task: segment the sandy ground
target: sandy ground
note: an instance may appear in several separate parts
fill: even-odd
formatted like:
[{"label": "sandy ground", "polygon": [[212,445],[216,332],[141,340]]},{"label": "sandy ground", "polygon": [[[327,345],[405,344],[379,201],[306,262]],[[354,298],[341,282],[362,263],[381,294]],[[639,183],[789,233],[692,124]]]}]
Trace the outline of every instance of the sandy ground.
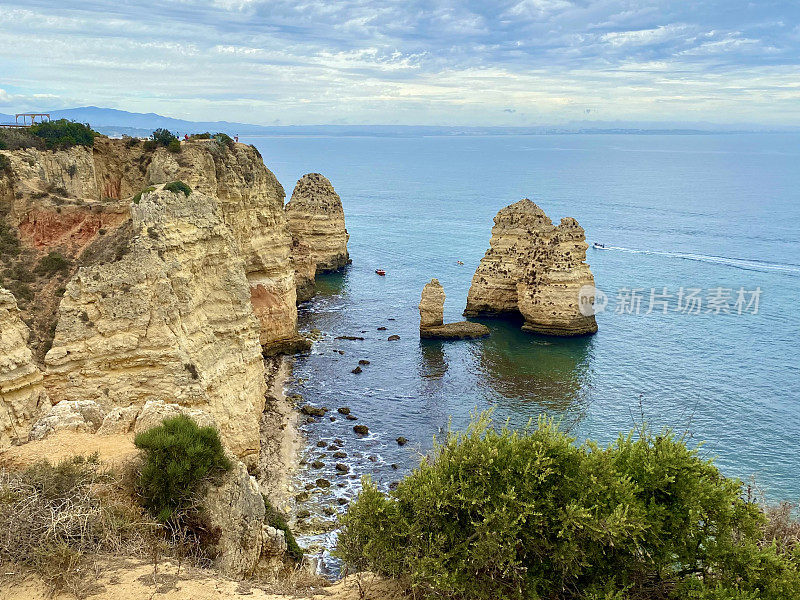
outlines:
[{"label": "sandy ground", "polygon": [[0,600],[43,600],[50,598],[61,600],[84,597],[94,600],[203,600],[241,599],[256,600],[288,600],[292,598],[307,598],[317,600],[398,600],[407,597],[397,584],[380,580],[368,574],[353,575],[328,587],[307,587],[303,589],[292,589],[292,584],[281,584],[281,588],[249,581],[238,581],[220,576],[216,572],[183,566],[179,568],[175,562],[161,561],[155,570],[153,563],[132,559],[109,558],[98,563],[96,571],[87,575],[80,584],[80,589],[53,593],[41,579],[34,575],[7,571],[0,574]]},{"label": "sandy ground", "polygon": [[65,459],[78,455],[88,456],[97,453],[102,461],[110,466],[119,466],[136,455],[137,451],[133,443],[133,435],[113,435],[103,436],[83,432],[61,431],[53,434],[42,440],[34,441],[18,446],[14,446],[0,452],[0,466],[15,468],[25,467],[42,459],[46,459],[55,464]]}]

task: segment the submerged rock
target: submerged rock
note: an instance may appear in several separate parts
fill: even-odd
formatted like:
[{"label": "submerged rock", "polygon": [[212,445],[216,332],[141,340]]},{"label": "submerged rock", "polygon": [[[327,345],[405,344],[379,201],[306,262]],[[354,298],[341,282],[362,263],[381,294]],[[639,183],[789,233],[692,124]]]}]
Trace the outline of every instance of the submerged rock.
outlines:
[{"label": "submerged rock", "polygon": [[358,434],[362,435],[366,435],[370,432],[369,431],[368,427],[364,425],[356,425],[353,427],[353,431]]}]

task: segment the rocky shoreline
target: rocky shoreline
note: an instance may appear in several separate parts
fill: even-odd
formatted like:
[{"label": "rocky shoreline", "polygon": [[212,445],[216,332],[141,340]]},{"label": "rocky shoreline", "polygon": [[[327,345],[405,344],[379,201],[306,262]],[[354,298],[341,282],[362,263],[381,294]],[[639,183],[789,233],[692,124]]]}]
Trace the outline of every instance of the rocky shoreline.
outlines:
[{"label": "rocky shoreline", "polygon": [[[165,418],[182,415],[217,429],[233,466],[221,484],[206,488],[206,507],[214,535],[214,565],[223,573],[239,578],[276,569],[287,553],[287,533],[267,523],[270,505],[289,515],[290,526],[310,542],[311,555],[326,556],[338,516],[357,492],[359,478],[349,461],[364,458],[376,469],[397,470],[399,465],[381,460],[381,444],[406,445],[408,439],[384,440],[346,406],[321,406],[285,392],[293,378],[291,356],[332,335],[314,331],[307,337],[298,331],[297,305],[313,297],[317,275],[342,269],[350,263],[343,205],[329,180],[317,172],[302,176],[286,206],[284,190],[253,146],[201,138],[180,143],[178,152],[131,139],[96,138],[94,148],[0,151],[6,166],[0,175],[0,231],[4,245],[0,289],[0,463],[21,465],[44,453],[54,458],[93,448],[110,460],[134,456],[133,435],[159,425]],[[489,250],[475,273],[467,301],[466,315],[522,314],[526,331],[572,336],[597,330],[594,318],[576,317],[577,288],[594,282],[585,259],[584,232],[572,218],[556,226],[528,199],[498,212]],[[419,305],[421,339],[452,340],[486,337],[490,328],[475,322],[443,323],[444,290],[435,278],[423,290]],[[336,435],[306,440],[304,428],[322,419],[342,424]],[[391,344],[401,339],[385,323],[376,333]],[[350,372],[363,377],[371,362],[363,356]],[[358,343],[364,337],[346,335],[334,341]],[[309,569],[323,572],[324,564],[310,560]]]}]

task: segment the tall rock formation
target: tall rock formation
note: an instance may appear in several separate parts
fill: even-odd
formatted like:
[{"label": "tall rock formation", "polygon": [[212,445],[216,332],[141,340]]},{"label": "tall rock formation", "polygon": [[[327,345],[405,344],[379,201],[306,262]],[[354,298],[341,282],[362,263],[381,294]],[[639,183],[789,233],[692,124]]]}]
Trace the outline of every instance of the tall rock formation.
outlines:
[{"label": "tall rock formation", "polygon": [[574,218],[563,218],[558,226],[547,236],[541,236],[534,248],[533,257],[518,285],[518,300],[519,310],[525,320],[522,330],[551,335],[569,336],[595,333],[597,329],[595,317],[583,315],[579,309],[579,292],[583,286],[594,286],[594,278],[585,260],[587,247],[584,230]]},{"label": "tall rock formation", "polygon": [[345,227],[344,213],[340,197],[335,191],[330,181],[319,173],[305,174],[297,183],[291,198],[285,208],[289,229],[293,242],[293,252],[299,300],[309,299],[313,290],[315,274],[339,270],[348,264],[349,258],[347,247],[349,235]]},{"label": "tall rock formation", "polygon": [[446,298],[443,286],[434,278],[429,283],[424,286],[418,308],[420,315],[420,330],[443,325],[443,315],[444,303]]},{"label": "tall rock formation", "polygon": [[259,337],[261,332],[253,311],[244,261],[217,200],[199,191],[188,195],[160,190],[143,194],[139,203],[132,206],[130,223],[85,250],[93,260],[78,271],[66,286],[52,348],[46,355],[46,386],[54,402],[77,399],[94,401],[104,410],[160,400],[202,409],[215,419],[225,444],[237,455],[253,465],[259,451],[259,419],[264,407],[265,382]]},{"label": "tall rock formation", "polygon": [[584,316],[579,310],[578,297],[580,288],[586,285],[594,286],[594,278],[585,260],[586,244],[583,230],[573,218],[565,218],[557,227],[538,206],[529,199],[524,199],[498,211],[495,218],[489,248],[478,266],[469,291],[465,315],[521,314],[525,319],[524,330],[555,335],[580,335],[597,332],[595,316]]},{"label": "tall rock formation", "polygon": [[424,286],[418,308],[420,313],[420,338],[425,339],[466,339],[483,337],[489,335],[489,329],[484,325],[466,321],[443,324],[443,310],[446,297],[443,288],[437,279],[433,279]]},{"label": "tall rock formation", "polygon": [[34,363],[31,351],[27,345],[30,330],[21,320],[14,296],[6,289],[0,287],[0,450],[12,444],[27,441],[30,427],[41,411],[45,410],[50,404],[43,385],[43,374]]},{"label": "tall rock formation", "polygon": [[542,209],[528,199],[524,199],[500,210],[494,219],[490,244],[473,277],[464,313],[466,316],[495,315],[518,312],[517,284],[522,278],[531,259],[532,251],[535,240],[553,229],[552,222]]},{"label": "tall rock formation", "polygon": [[241,144],[228,147],[213,141],[200,141],[182,145],[182,152],[176,155],[161,149],[154,156],[147,169],[147,183],[161,183],[177,180],[184,181],[194,189],[218,198],[224,219],[239,246],[245,262],[254,310],[261,325],[261,343],[267,348],[289,347],[301,341],[297,332],[297,316],[294,268],[290,256],[292,238],[287,227],[284,205],[285,192],[273,173],[267,169],[255,148]]}]

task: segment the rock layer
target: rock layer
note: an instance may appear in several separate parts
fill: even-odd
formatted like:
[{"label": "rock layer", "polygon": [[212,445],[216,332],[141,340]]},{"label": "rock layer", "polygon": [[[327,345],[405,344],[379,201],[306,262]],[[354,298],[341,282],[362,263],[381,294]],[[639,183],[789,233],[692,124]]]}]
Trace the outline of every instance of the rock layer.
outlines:
[{"label": "rock layer", "polygon": [[583,230],[573,218],[564,218],[557,227],[538,206],[527,198],[499,210],[495,218],[489,248],[478,266],[471,285],[464,314],[469,316],[509,314],[521,314],[525,320],[523,330],[554,335],[580,335],[597,332],[595,316],[584,316],[579,309],[579,291],[582,286],[594,286],[594,278],[585,260],[586,244]]},{"label": "rock layer", "polygon": [[594,278],[585,259],[588,246],[585,241],[585,232],[574,218],[564,218],[548,237],[542,236],[534,248],[533,259],[518,285],[519,309],[525,320],[522,330],[551,335],[568,336],[594,333],[598,330],[595,317],[583,315],[579,309],[579,291],[585,286],[594,287]]},{"label": "rock layer", "polygon": [[233,235],[245,264],[254,309],[261,325],[261,342],[266,348],[298,340],[294,267],[291,260],[291,237],[287,228],[284,207],[285,192],[273,174],[267,169],[255,148],[241,144],[221,144],[211,140],[182,142],[180,153],[171,153],[162,147],[148,150],[142,142],[134,140],[113,140],[98,136],[94,148],[75,147],[68,150],[46,151],[31,149],[1,152],[10,162],[7,178],[0,171],[0,204],[6,207],[7,220],[17,228],[25,245],[42,252],[57,249],[69,258],[76,257],[101,234],[123,224],[129,217],[129,198],[148,186],[180,180],[197,190],[217,199],[225,222]]},{"label": "rock layer", "polygon": [[77,399],[93,400],[105,410],[143,404],[150,400],[163,400],[207,411],[215,420],[226,443],[236,455],[254,461],[259,449],[259,417],[264,405],[265,385],[258,326],[250,302],[250,289],[236,243],[214,198],[197,191],[188,196],[162,191],[144,194],[139,204],[132,207],[131,228],[118,232],[123,250],[79,270],[66,287],[52,349],[46,354],[46,386],[54,401]]},{"label": "rock layer", "polygon": [[296,273],[298,296],[300,300],[308,299],[313,292],[314,276],[319,273],[339,270],[348,264],[349,258],[347,247],[349,236],[345,226],[344,213],[340,197],[335,191],[330,181],[319,173],[310,173],[303,176],[297,183],[290,199],[285,208],[289,229],[293,241],[292,254]]},{"label": "rock layer", "polygon": [[30,427],[41,411],[49,407],[49,400],[43,384],[43,375],[33,361],[32,353],[27,345],[29,330],[19,317],[19,312],[13,295],[7,290],[0,287],[0,450],[12,444],[27,441]]},{"label": "rock layer", "polygon": [[446,297],[443,288],[437,279],[432,279],[423,289],[419,305],[420,319],[420,337],[424,339],[466,339],[483,337],[489,335],[489,329],[484,325],[465,321],[447,324],[443,324],[443,310]]},{"label": "rock layer", "polygon": [[147,169],[147,184],[161,183],[177,180],[184,181],[193,189],[217,198],[225,222],[230,229],[244,259],[253,307],[261,326],[261,343],[268,348],[273,345],[281,346],[298,339],[294,268],[290,257],[291,239],[284,212],[285,191],[272,172],[267,169],[255,148],[237,143],[230,148],[213,141],[201,141],[182,145],[182,152],[176,155],[161,149],[154,156]]}]

